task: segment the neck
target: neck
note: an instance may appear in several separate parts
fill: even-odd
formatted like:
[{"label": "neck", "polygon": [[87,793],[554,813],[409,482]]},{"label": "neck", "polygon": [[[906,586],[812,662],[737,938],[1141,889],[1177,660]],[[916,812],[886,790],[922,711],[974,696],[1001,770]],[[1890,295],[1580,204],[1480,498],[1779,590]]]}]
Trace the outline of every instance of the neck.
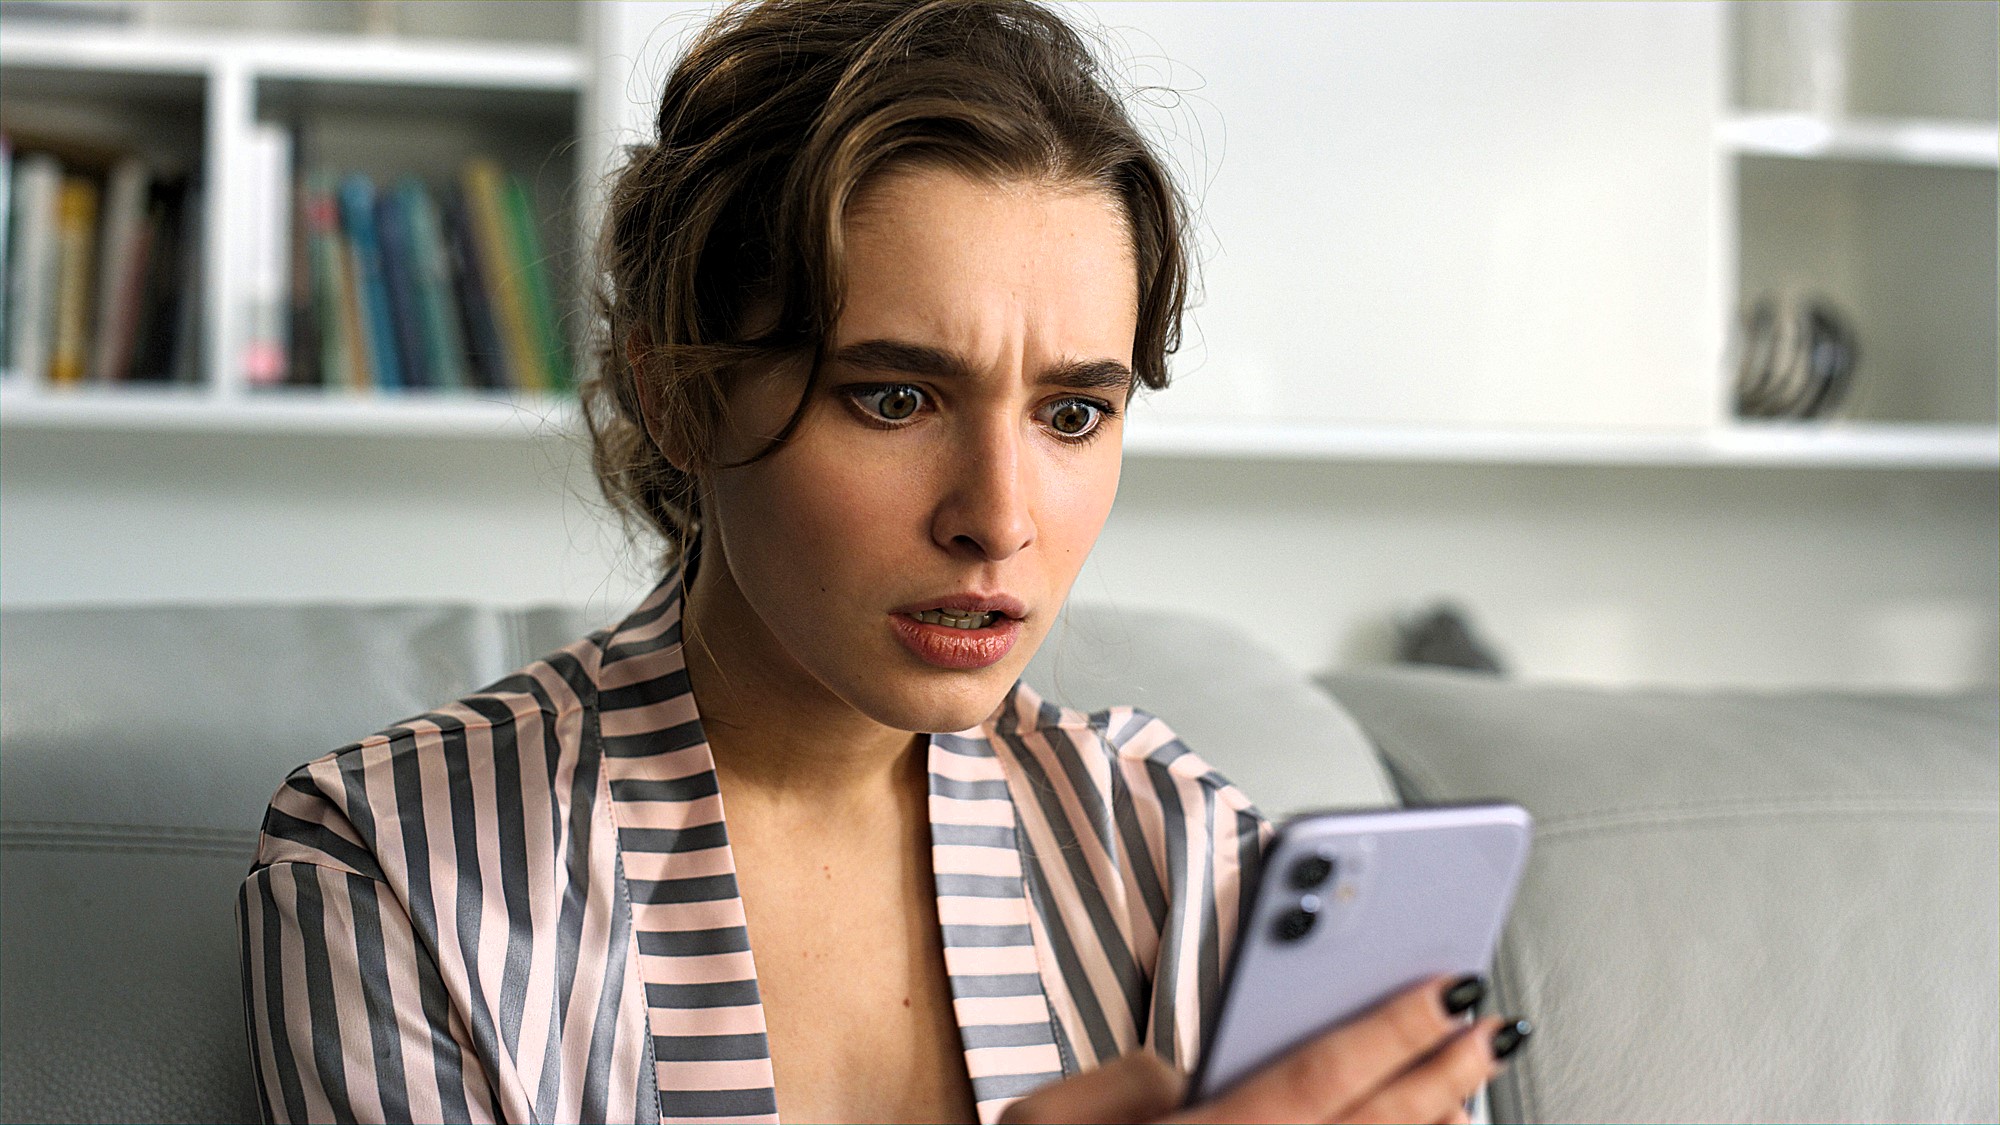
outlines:
[{"label": "neck", "polygon": [[848,818],[857,809],[881,809],[926,775],[928,737],[879,724],[834,694],[787,655],[750,606],[720,560],[712,560],[689,581],[683,604],[683,651],[690,683],[722,785],[735,812],[748,802],[765,811]]}]

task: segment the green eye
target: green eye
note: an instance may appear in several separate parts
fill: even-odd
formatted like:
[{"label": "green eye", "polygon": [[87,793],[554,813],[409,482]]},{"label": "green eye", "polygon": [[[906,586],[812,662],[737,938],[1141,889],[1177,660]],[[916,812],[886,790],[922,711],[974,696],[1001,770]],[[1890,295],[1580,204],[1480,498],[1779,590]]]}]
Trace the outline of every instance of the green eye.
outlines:
[{"label": "green eye", "polygon": [[878,415],[888,420],[897,421],[905,420],[914,415],[922,403],[922,392],[914,387],[906,385],[894,385],[873,391],[863,397],[863,401]]},{"label": "green eye", "polygon": [[1057,433],[1066,437],[1080,437],[1094,429],[1100,419],[1101,411],[1090,403],[1079,400],[1066,400],[1056,404],[1049,418],[1049,424]]}]

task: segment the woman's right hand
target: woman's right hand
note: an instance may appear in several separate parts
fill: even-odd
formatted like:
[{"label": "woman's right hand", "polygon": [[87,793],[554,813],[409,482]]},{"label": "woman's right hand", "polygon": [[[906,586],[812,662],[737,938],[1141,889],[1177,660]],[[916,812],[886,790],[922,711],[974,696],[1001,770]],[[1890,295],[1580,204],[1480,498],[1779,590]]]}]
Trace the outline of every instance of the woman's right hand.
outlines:
[{"label": "woman's right hand", "polygon": [[1068,1122],[1170,1122],[1177,1123],[1270,1122],[1463,1122],[1465,1102],[1497,1072],[1497,1060],[1518,1048],[1530,1029],[1524,1021],[1487,1018],[1467,1025],[1447,1010],[1446,993],[1454,983],[1435,979],[1404,992],[1354,1020],[1308,1041],[1212,1100],[1182,1109],[1185,1080],[1150,1051],[1135,1051],[1104,1067],[1046,1087],[1009,1107],[1000,1120],[1009,1125]]}]

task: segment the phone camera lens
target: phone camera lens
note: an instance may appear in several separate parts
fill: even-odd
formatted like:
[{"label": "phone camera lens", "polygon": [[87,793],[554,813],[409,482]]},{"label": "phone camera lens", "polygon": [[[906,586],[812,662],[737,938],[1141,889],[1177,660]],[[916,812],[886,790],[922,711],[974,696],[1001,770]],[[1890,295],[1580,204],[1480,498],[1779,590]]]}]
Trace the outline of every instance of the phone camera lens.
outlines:
[{"label": "phone camera lens", "polygon": [[1320,902],[1316,895],[1306,895],[1297,906],[1279,917],[1274,931],[1278,939],[1287,942],[1297,941],[1305,937],[1316,924]]},{"label": "phone camera lens", "polygon": [[1331,857],[1316,854],[1302,858],[1293,864],[1289,873],[1289,882],[1294,890],[1310,890],[1323,884],[1335,871],[1335,863]]}]

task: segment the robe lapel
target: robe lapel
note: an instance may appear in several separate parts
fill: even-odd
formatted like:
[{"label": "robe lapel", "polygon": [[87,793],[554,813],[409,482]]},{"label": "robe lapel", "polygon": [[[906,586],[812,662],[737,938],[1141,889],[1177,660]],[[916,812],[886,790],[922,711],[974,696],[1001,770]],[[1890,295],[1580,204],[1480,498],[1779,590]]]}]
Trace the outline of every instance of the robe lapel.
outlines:
[{"label": "robe lapel", "polygon": [[991,1125],[1008,1104],[1031,1091],[1063,1076],[1064,1068],[1035,949],[1018,840],[1016,812],[1001,763],[989,738],[979,730],[932,736],[929,751],[929,804],[936,903],[956,1016],[980,1121]]},{"label": "robe lapel", "polygon": [[[681,648],[681,586],[672,574],[609,641],[601,675],[599,718],[612,815],[618,831],[622,876],[630,897],[639,977],[644,987],[662,1124],[689,1121],[777,1122],[775,1088],[763,1008],[711,752],[694,705]],[[955,1015],[980,1120],[992,1125],[1010,1102],[1063,1075],[1065,1069],[1036,954],[1015,810],[1001,762],[984,731],[932,736],[928,756],[930,825],[936,902]]]},{"label": "robe lapel", "polygon": [[617,828],[623,879],[630,898],[639,977],[644,986],[661,1121],[777,1122],[774,1082],[765,1019],[710,748],[697,715],[680,646],[680,582],[676,573],[621,626],[608,645],[600,685],[600,725],[611,810]]}]

